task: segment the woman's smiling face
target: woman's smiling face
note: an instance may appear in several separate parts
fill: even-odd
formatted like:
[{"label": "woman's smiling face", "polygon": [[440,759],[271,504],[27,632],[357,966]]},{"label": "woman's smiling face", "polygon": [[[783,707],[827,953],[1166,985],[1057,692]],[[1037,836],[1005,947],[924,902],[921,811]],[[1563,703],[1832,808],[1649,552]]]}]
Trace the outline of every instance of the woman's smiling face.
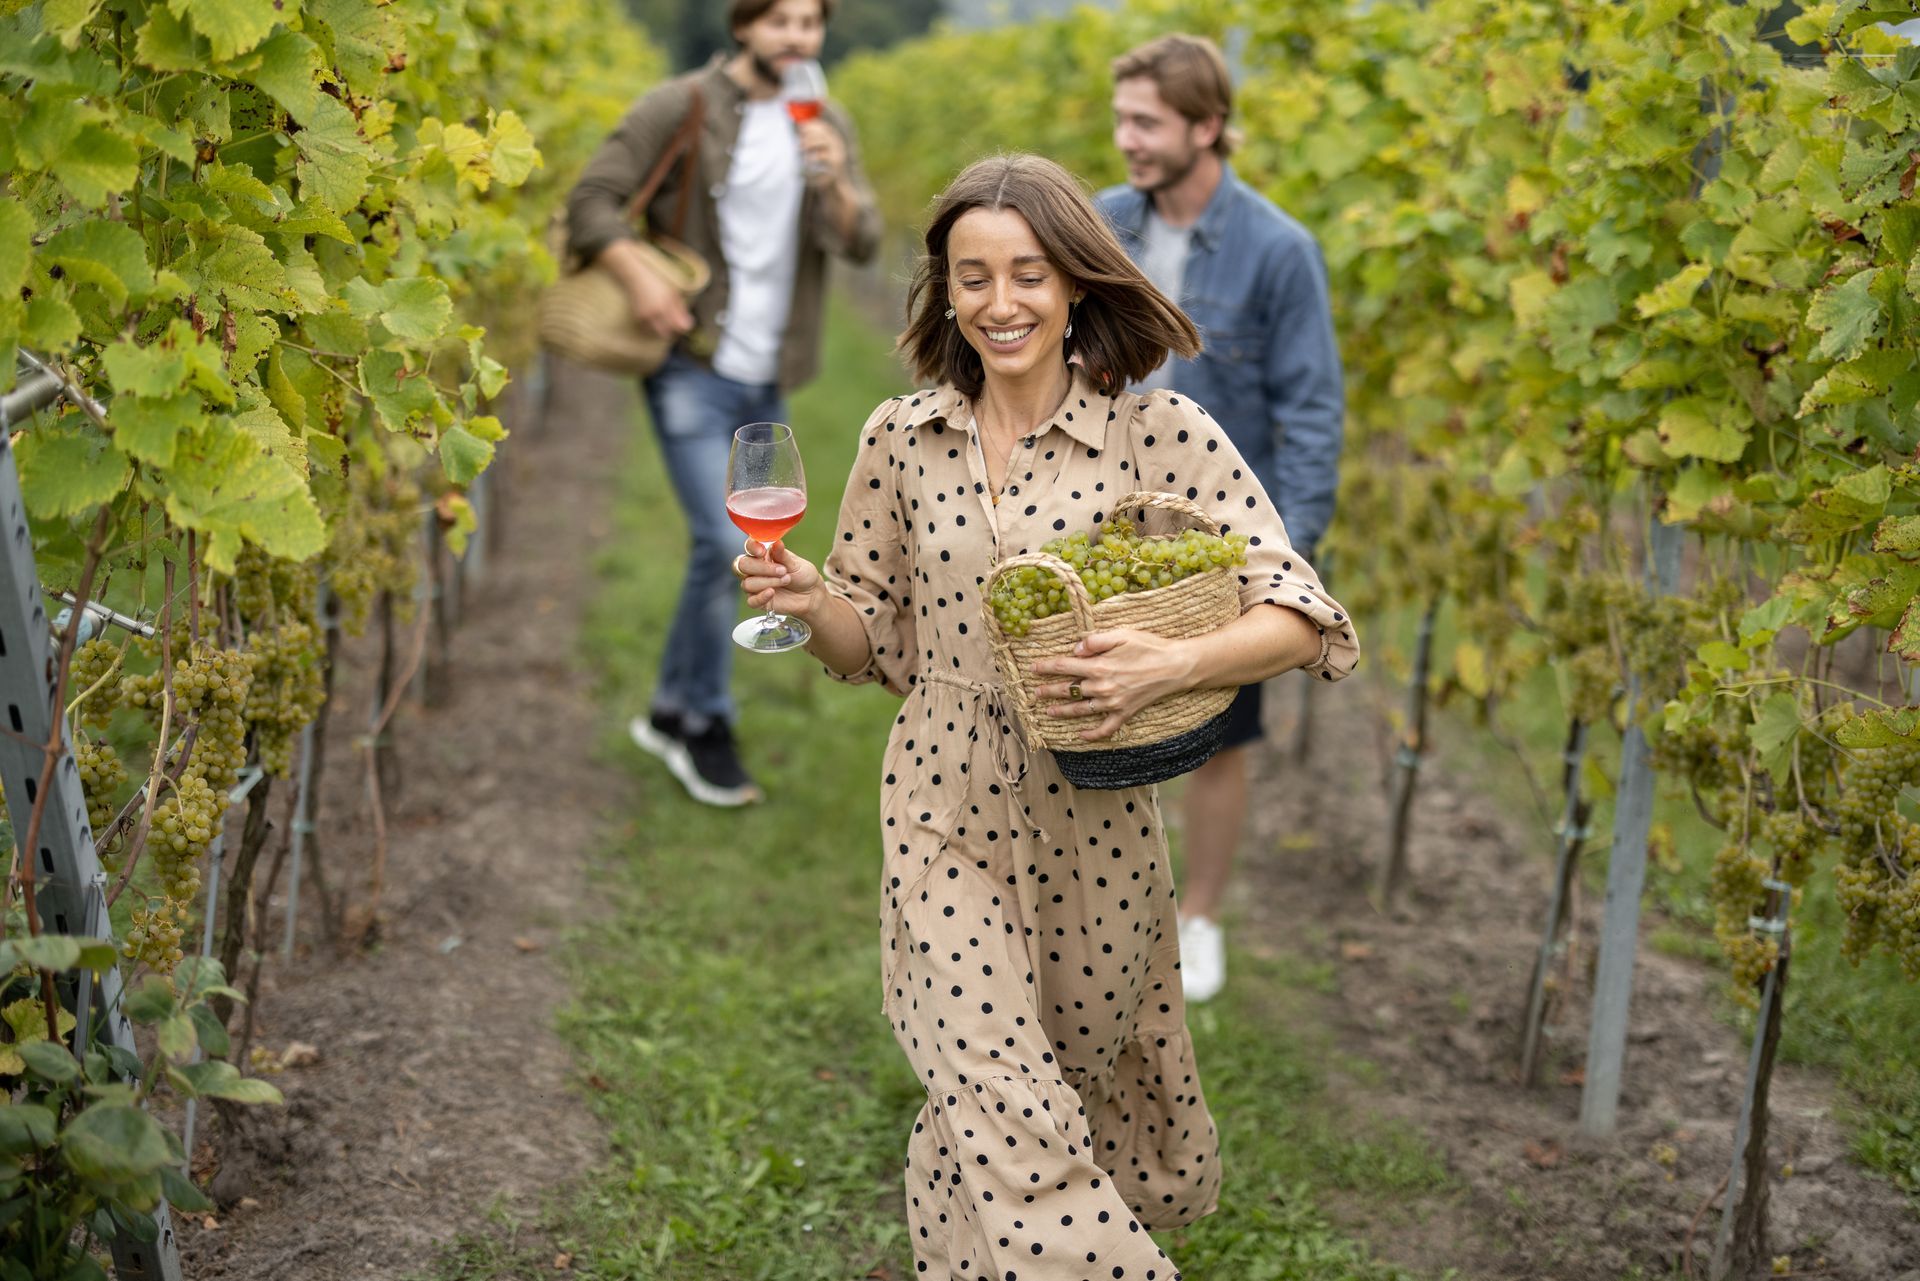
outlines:
[{"label": "woman's smiling face", "polygon": [[1015,381],[1063,363],[1064,336],[1078,292],[1073,282],[1052,264],[1024,216],[1015,210],[975,208],[954,222],[947,244],[949,294],[963,338],[978,352],[988,378]]}]

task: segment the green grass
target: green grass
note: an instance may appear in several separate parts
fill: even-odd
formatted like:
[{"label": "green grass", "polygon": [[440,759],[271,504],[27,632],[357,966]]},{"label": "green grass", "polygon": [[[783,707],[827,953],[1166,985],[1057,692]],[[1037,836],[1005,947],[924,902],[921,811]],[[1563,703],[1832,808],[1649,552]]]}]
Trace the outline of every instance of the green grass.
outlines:
[{"label": "green grass", "polygon": [[[1920,987],[1904,981],[1894,960],[1878,954],[1856,969],[1842,958],[1839,948],[1842,915],[1835,901],[1829,869],[1815,875],[1793,917],[1795,949],[1783,1020],[1781,1058],[1834,1071],[1845,1088],[1840,1113],[1851,1131],[1855,1155],[1865,1164],[1920,1199],[1920,1035]],[[1657,913],[1646,943],[1673,955],[1693,957],[1724,971],[1724,959],[1712,934],[1713,910],[1707,895],[1711,863],[1724,837],[1702,819],[1686,796],[1668,792],[1656,800],[1655,821],[1673,834],[1672,858],[1649,865],[1647,904]],[[1557,790],[1566,726],[1554,675],[1543,669],[1503,703],[1499,715],[1500,736],[1519,742],[1543,787]],[[1514,756],[1460,707],[1441,713],[1442,744],[1464,754],[1473,774],[1511,813],[1534,813],[1535,801],[1514,767]],[[1597,836],[1584,868],[1589,887],[1602,894],[1613,813],[1610,796],[1597,798],[1592,824]],[[1754,1017],[1733,1000],[1730,987],[1719,1009],[1723,1017],[1750,1032]],[[1610,766],[1618,760],[1619,736],[1603,731],[1590,750]],[[1396,645],[1410,652],[1415,618],[1395,619]],[[1552,838],[1542,826],[1539,843],[1542,858],[1551,856]],[[1452,652],[1444,626],[1437,638],[1437,654]],[[1557,817],[1558,795],[1549,798]]]},{"label": "green grass", "polygon": [[[721,813],[688,802],[660,766],[624,742],[624,718],[644,709],[685,543],[650,436],[636,431],[585,643],[601,677],[607,751],[636,774],[637,809],[594,873],[604,919],[570,949],[577,999],[560,1021],[612,1150],[611,1162],[559,1196],[538,1244],[507,1245],[502,1223],[450,1245],[434,1275],[472,1279],[513,1276],[551,1267],[551,1250],[570,1252],[574,1277],[694,1281],[804,1280],[915,1276],[905,1233],[900,1166],[922,1094],[881,1013],[877,864],[880,759],[896,702],[879,689],[836,686],[805,656],[740,657],[737,686],[745,751],[772,800],[743,812]],[[1385,1214],[1444,1183],[1444,1171],[1416,1137],[1336,1107],[1324,1088],[1331,1048],[1315,1013],[1326,974],[1287,958],[1239,958],[1235,989],[1193,1018],[1207,1089],[1225,1139],[1223,1208],[1194,1227],[1160,1237],[1190,1277],[1260,1281],[1400,1281],[1410,1275],[1380,1262],[1328,1217],[1323,1195]],[[826,375],[792,407],[815,491],[814,515],[791,539],[810,558],[823,552],[859,425],[876,402],[905,386],[880,331],[838,306],[829,329]]]}]

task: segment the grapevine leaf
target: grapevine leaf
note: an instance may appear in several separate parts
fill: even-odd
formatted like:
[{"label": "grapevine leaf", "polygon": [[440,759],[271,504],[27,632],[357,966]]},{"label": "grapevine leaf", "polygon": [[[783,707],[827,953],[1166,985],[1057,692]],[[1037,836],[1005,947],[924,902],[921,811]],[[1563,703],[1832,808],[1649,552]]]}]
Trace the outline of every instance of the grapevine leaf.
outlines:
[{"label": "grapevine leaf", "polygon": [[160,1126],[146,1111],[123,1104],[97,1103],[81,1111],[67,1127],[61,1138],[61,1152],[68,1165],[84,1179],[110,1183],[127,1183],[150,1176],[173,1163],[173,1153]]},{"label": "grapevine leaf", "polygon": [[1916,597],[1906,608],[1897,626],[1889,637],[1888,650],[1905,662],[1912,664],[1920,663],[1920,597]]},{"label": "grapevine leaf", "polygon": [[191,394],[156,399],[126,396],[116,398],[109,410],[116,446],[132,458],[164,468],[172,466],[178,444],[190,436],[204,418],[202,402]]},{"label": "grapevine leaf", "polygon": [[1896,379],[1912,367],[1914,355],[1913,351],[1888,348],[1867,351],[1856,358],[1833,366],[1810,387],[1800,403],[1799,414],[1806,415],[1818,407],[1856,403],[1885,395]]},{"label": "grapevine leaf", "polygon": [[282,7],[273,0],[167,0],[167,6],[175,16],[187,19],[196,31],[209,40],[215,60],[228,61],[254,48],[262,42],[280,20]]},{"label": "grapevine leaf", "polygon": [[1649,319],[1668,314],[1690,307],[1695,293],[1711,274],[1712,269],[1704,264],[1691,264],[1636,299],[1635,306],[1639,315]]},{"label": "grapevine leaf", "polygon": [[0,197],[0,296],[13,298],[28,279],[31,257],[32,217],[19,202],[9,197]]},{"label": "grapevine leaf", "polygon": [[172,1059],[184,1059],[197,1047],[197,1035],[195,1025],[188,1016],[176,1013],[161,1023],[157,1030],[157,1043],[162,1052]]},{"label": "grapevine leaf", "polygon": [[1820,542],[1859,528],[1880,518],[1891,495],[1891,475],[1883,464],[1851,475],[1829,488],[1815,492],[1780,526],[1780,533],[1793,541],[1805,543]]},{"label": "grapevine leaf", "polygon": [[292,211],[278,221],[275,228],[280,233],[291,236],[322,235],[349,245],[356,243],[356,238],[338,214],[314,198],[300,201]]},{"label": "grapevine leaf", "polygon": [[54,1112],[42,1105],[27,1103],[0,1103],[0,1154],[16,1158],[53,1145],[58,1123]]},{"label": "grapevine leaf", "polygon": [[125,191],[136,182],[139,172],[139,153],[133,142],[121,134],[96,123],[89,123],[82,126],[71,142],[61,147],[49,166],[54,175],[82,206],[95,207],[103,205],[109,195]]},{"label": "grapevine leaf", "polygon": [[1779,782],[1783,780],[1791,770],[1792,746],[1801,729],[1798,703],[1791,694],[1776,693],[1755,709],[1749,738],[1763,765]]},{"label": "grapevine leaf", "polygon": [[224,1058],[230,1051],[230,1039],[228,1031],[211,1009],[204,1002],[193,1005],[187,1013],[194,1025],[199,1045],[210,1055]]},{"label": "grapevine leaf", "polygon": [[206,1062],[181,1066],[177,1071],[190,1082],[195,1093],[201,1097],[218,1098],[245,1104],[279,1104],[285,1101],[278,1090],[263,1080],[242,1077],[232,1064],[217,1059]]},{"label": "grapevine leaf", "polygon": [[1729,406],[1692,397],[1673,400],[1664,408],[1659,419],[1659,433],[1668,455],[1675,458],[1697,457],[1724,463],[1737,462],[1744,452],[1749,438],[1747,429],[1737,422],[1729,421]]},{"label": "grapevine leaf", "polygon": [[438,399],[430,379],[423,373],[407,370],[403,356],[395,352],[371,351],[359,361],[362,388],[372,399],[379,415],[388,428],[395,431],[407,431],[432,411]]},{"label": "grapevine leaf", "polygon": [[79,1066],[73,1055],[65,1046],[49,1040],[34,1040],[17,1044],[14,1048],[30,1072],[46,1080],[58,1083],[70,1082],[79,1076]]},{"label": "grapevine leaf", "polygon": [[176,523],[209,534],[208,563],[219,572],[230,573],[243,540],[259,546],[270,555],[299,562],[319,553],[327,543],[326,531],[303,473],[288,461],[268,456],[255,439],[228,421],[214,420],[204,443],[177,459],[165,477],[167,511]]},{"label": "grapevine leaf", "polygon": [[353,314],[363,319],[377,319],[396,337],[418,344],[430,343],[444,332],[452,317],[452,304],[444,282],[427,277],[389,279],[376,286],[361,278],[348,281],[341,293]]},{"label": "grapevine leaf", "polygon": [[211,60],[211,54],[183,21],[162,4],[148,8],[148,16],[136,38],[135,53],[140,62],[155,70],[163,72],[189,72],[198,70]]},{"label": "grapevine leaf", "polygon": [[187,376],[187,363],[179,351],[157,345],[144,347],[120,339],[103,352],[103,362],[110,381],[116,392],[126,395],[161,398],[180,391]]},{"label": "grapevine leaf", "polygon": [[493,121],[489,136],[492,172],[499,182],[506,187],[517,187],[524,183],[533,170],[544,163],[531,132],[514,110],[502,111]]},{"label": "grapevine leaf", "polygon": [[1871,291],[1881,272],[1876,268],[1856,273],[1841,284],[1818,294],[1809,307],[1807,318],[1809,326],[1824,334],[1815,352],[1818,356],[1846,360],[1859,355],[1873,335],[1882,315],[1882,305]]},{"label": "grapevine leaf", "polygon": [[123,222],[92,220],[69,226],[52,237],[41,249],[42,261],[60,267],[74,282],[95,285],[117,306],[144,300],[155,288],[155,276],[146,256],[146,245],[137,232]]},{"label": "grapevine leaf", "polygon": [[1549,272],[1531,271],[1514,277],[1508,284],[1508,299],[1516,327],[1524,331],[1536,331],[1557,288]]},{"label": "grapevine leaf", "polygon": [[267,456],[285,461],[304,474],[309,469],[304,435],[296,434],[270,403],[261,403],[235,415],[233,423],[253,438]]},{"label": "grapevine leaf", "polygon": [[148,1025],[157,1023],[171,1015],[177,1006],[172,985],[165,977],[149,973],[138,988],[125,997],[123,1011],[135,1024]]},{"label": "grapevine leaf", "polygon": [[466,426],[457,425],[447,429],[442,435],[439,448],[442,465],[448,479],[457,485],[465,486],[471,483],[490,463],[495,451],[494,445],[470,432]]},{"label": "grapevine leaf", "polygon": [[[38,996],[21,998],[0,1009],[0,1015],[13,1031],[15,1043],[38,1039],[47,1040],[49,1036],[46,1020],[46,1008]],[[63,1007],[57,1009],[59,1035],[63,1038],[69,1034],[77,1024],[74,1015]]]},{"label": "grapevine leaf", "polygon": [[1835,629],[1858,624],[1884,628],[1891,627],[1904,615],[1920,583],[1920,567],[1897,562],[1887,572],[1847,591],[1841,605],[1830,614],[1830,621]]},{"label": "grapevine leaf", "polygon": [[1920,516],[1899,516],[1886,518],[1876,530],[1873,545],[1874,551],[1906,556],[1920,556]]},{"label": "grapevine leaf", "polygon": [[1766,643],[1757,638],[1764,636],[1770,639],[1786,625],[1793,611],[1794,603],[1790,598],[1777,596],[1746,612],[1740,623],[1739,636],[1742,645],[1750,648]]},{"label": "grapevine leaf", "polygon": [[127,459],[109,446],[96,431],[62,432],[49,429],[25,433],[17,446],[21,488],[30,515],[43,519],[59,519],[89,510],[111,499],[124,485],[129,471]]},{"label": "grapevine leaf", "polygon": [[[226,196],[235,195],[258,202],[274,212],[279,212],[279,201],[274,192],[245,166],[232,166],[216,163],[202,169],[199,181],[206,190]],[[238,210],[244,207],[228,201],[229,208]]]},{"label": "grapevine leaf", "polygon": [[311,118],[295,138],[300,155],[297,172],[304,194],[313,196],[327,207],[337,211],[351,210],[365,194],[373,151],[359,135],[357,123],[348,108],[329,97],[319,97]]},{"label": "grapevine leaf", "polygon": [[1856,750],[1892,746],[1920,738],[1920,709],[1905,708],[1885,710],[1873,709],[1841,722],[1834,732],[1834,740],[1843,747]]},{"label": "grapevine leaf", "polygon": [[64,350],[78,340],[83,329],[78,313],[63,299],[51,296],[36,296],[26,304],[22,333],[28,343],[44,352]]},{"label": "grapevine leaf", "polygon": [[82,940],[74,936],[46,934],[9,940],[0,945],[0,960],[9,970],[20,964],[56,971],[63,971],[75,967],[81,958]]},{"label": "grapevine leaf", "polygon": [[323,30],[322,43],[331,45],[332,61],[339,69],[351,89],[362,96],[375,93],[392,60],[402,53],[404,46],[388,9],[358,0],[309,0],[304,9],[308,18],[319,20]]},{"label": "grapevine leaf", "polygon": [[200,292],[221,297],[229,306],[256,310],[285,307],[286,273],[261,235],[246,227],[203,224],[193,230],[196,253],[179,267],[191,287]]},{"label": "grapevine leaf", "polygon": [[281,28],[245,57],[227,68],[232,74],[257,86],[299,122],[306,123],[315,112],[320,93],[316,82],[323,70],[319,48],[307,36]]},{"label": "grapevine leaf", "polygon": [[128,113],[125,122],[138,146],[153,148],[183,164],[191,164],[195,157],[195,148],[189,135],[179,129],[166,125],[152,117],[137,113]]},{"label": "grapevine leaf", "polygon": [[204,1213],[215,1209],[215,1204],[193,1184],[188,1177],[172,1166],[165,1166],[159,1172],[165,1199],[174,1209],[190,1213]]},{"label": "grapevine leaf", "polygon": [[85,27],[99,7],[101,0],[46,0],[41,11],[41,21],[44,30],[57,37],[64,48],[70,51],[78,47]]}]

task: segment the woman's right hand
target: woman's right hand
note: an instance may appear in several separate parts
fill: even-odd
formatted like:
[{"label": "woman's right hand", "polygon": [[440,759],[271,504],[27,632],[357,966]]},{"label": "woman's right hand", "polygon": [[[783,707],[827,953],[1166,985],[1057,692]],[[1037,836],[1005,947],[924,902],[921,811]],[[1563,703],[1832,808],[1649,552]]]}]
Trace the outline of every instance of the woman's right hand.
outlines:
[{"label": "woman's right hand", "polygon": [[752,607],[807,620],[828,595],[821,573],[813,564],[791,551],[780,540],[768,546],[750,538],[745,543],[745,553],[735,559],[733,568]]}]

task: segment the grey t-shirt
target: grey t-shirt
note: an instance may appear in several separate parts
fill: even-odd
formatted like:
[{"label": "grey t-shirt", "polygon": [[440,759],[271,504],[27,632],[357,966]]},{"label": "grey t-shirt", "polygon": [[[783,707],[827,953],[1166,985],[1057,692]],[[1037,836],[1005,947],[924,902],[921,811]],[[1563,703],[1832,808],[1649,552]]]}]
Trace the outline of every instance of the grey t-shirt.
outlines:
[{"label": "grey t-shirt", "polygon": [[[1173,302],[1180,304],[1186,264],[1193,238],[1193,227],[1176,228],[1165,221],[1150,206],[1144,227],[1143,245],[1138,265],[1150,281]],[[1170,359],[1134,386],[1135,391],[1171,387]]]}]

